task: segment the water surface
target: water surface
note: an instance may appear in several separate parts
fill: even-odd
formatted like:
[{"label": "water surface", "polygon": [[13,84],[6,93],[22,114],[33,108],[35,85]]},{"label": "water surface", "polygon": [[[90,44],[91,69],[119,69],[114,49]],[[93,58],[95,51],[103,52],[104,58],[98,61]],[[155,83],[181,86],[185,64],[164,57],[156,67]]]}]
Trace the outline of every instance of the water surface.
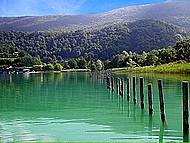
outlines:
[{"label": "water surface", "polygon": [[[71,142],[79,141],[84,142],[88,141],[115,142],[156,142],[160,141],[169,142],[183,142],[182,127],[182,98],[181,81],[189,79],[189,76],[181,75],[138,75],[130,74],[116,75],[123,78],[135,76],[137,77],[137,105],[133,105],[133,97],[129,102],[125,99],[123,100],[116,92],[112,93],[106,89],[106,84],[105,80],[96,78],[90,78],[89,73],[49,73],[27,74],[10,75],[2,74],[0,76],[0,138],[2,142],[6,142],[19,141],[19,142],[32,141],[43,141],[62,142],[66,141]],[[157,79],[163,79],[165,101],[165,105],[167,125],[163,126],[160,120],[159,102],[157,86]],[[153,98],[154,114],[152,118],[148,114],[147,83],[152,83],[153,87]],[[142,76],[145,78],[145,110],[142,111],[140,107],[139,88],[139,77]]]}]

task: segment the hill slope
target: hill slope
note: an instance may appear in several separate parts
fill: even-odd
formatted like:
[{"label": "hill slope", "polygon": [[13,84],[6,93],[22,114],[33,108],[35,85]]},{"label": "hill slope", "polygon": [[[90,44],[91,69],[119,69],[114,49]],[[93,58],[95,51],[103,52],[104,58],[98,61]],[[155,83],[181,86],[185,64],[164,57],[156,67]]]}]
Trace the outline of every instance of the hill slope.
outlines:
[{"label": "hill slope", "polygon": [[34,31],[58,31],[56,32],[84,29],[95,29],[109,25],[125,22],[129,22],[137,20],[144,19],[148,18],[162,20],[186,28],[190,29],[190,11],[189,9],[190,5],[190,1],[179,2],[177,1],[172,1],[170,2],[160,3],[148,5],[136,6],[132,6],[118,9],[104,13],[87,15],[79,15],[65,16],[61,15],[55,16],[36,16],[14,17],[0,17],[0,30],[6,30],[27,31],[31,32]]},{"label": "hill slope", "polygon": [[146,19],[144,20],[140,20],[133,22],[129,23],[117,24],[100,29],[89,31],[78,30],[78,31],[58,33],[52,32],[28,32],[4,31],[0,31],[0,53],[5,53],[14,50],[4,51],[9,48],[6,47],[18,48],[26,51],[32,55],[32,56],[39,57],[44,61],[58,58],[74,58],[87,55],[90,55],[95,58],[99,58],[104,60],[110,58],[114,55],[120,53],[125,50],[126,51],[130,51],[140,53],[144,51],[148,52],[154,49],[158,49],[169,46],[174,46],[176,39],[175,35],[178,33],[180,34],[184,34],[182,30],[178,27],[162,21],[156,20]]}]

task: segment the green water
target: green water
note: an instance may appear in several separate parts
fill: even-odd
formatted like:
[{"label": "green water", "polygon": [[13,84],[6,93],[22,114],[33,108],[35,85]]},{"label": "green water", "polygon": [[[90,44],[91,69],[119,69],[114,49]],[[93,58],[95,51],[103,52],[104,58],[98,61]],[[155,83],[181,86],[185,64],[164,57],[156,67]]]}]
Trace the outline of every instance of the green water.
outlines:
[{"label": "green water", "polygon": [[[189,79],[189,76],[181,75],[135,75],[137,77],[137,105],[133,105],[133,97],[129,103],[126,99],[122,100],[116,92],[112,93],[107,90],[105,80],[94,78],[90,78],[88,73],[39,73],[37,74],[24,74],[12,75],[0,74],[0,140],[3,142],[13,142],[17,141],[22,142],[41,141],[50,142],[62,142],[66,141],[71,142],[86,142],[90,141],[111,142],[157,142],[161,141],[168,142],[183,142],[182,121],[182,98],[181,81]],[[157,84],[157,79],[163,79],[165,102],[165,106],[167,125],[163,126],[161,123],[160,118],[159,102]],[[154,114],[152,118],[148,114],[147,83],[153,83],[153,98]],[[145,110],[142,111],[140,107],[139,86],[139,77],[141,76],[145,77],[145,84],[144,88],[145,96]],[[127,75],[117,75],[117,76],[126,78],[128,76],[132,78],[133,74]]]}]

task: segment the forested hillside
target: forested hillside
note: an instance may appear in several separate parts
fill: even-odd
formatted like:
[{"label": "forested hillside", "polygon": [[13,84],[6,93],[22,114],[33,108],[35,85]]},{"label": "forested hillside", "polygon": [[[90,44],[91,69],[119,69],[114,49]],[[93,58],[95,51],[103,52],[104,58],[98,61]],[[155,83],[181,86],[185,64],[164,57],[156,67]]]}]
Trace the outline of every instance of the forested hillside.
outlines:
[{"label": "forested hillside", "polygon": [[154,49],[158,49],[174,45],[176,40],[176,34],[185,34],[181,29],[176,26],[172,25],[168,23],[157,20],[146,19],[130,23],[117,24],[103,28],[91,31],[87,31],[79,30],[75,31],[58,33],[52,32],[27,32],[5,31],[0,31],[0,56],[2,57],[7,55],[11,55],[14,51],[19,49],[27,52],[33,56],[38,58],[42,61],[47,63],[55,61],[57,59],[61,59],[76,58],[82,56],[91,55],[91,57],[96,58],[103,60],[110,59],[114,55],[121,53],[124,51],[130,51],[140,53],[144,51],[148,52]]},{"label": "forested hillside", "polygon": [[117,24],[125,22],[132,22],[137,20],[148,19],[146,18],[162,20],[176,25],[181,27],[190,29],[190,1],[169,1],[171,2],[158,3],[149,5],[133,6],[122,8],[99,14],[79,15],[67,15],[45,16],[35,16],[13,17],[0,17],[0,30],[9,30],[34,32],[35,31],[50,31],[57,32],[81,30],[92,30],[97,29],[111,25],[114,23]]}]

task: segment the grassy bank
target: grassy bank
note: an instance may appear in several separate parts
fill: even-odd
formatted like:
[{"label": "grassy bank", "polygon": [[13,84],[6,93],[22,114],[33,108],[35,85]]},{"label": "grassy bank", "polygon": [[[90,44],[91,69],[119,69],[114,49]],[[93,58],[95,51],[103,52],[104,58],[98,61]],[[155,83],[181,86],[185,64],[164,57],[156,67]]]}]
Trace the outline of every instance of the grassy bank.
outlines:
[{"label": "grassy bank", "polygon": [[168,63],[170,64],[166,64],[157,66],[148,66],[144,67],[128,68],[119,68],[118,69],[116,68],[111,70],[117,71],[115,72],[119,73],[133,72],[135,73],[168,73],[173,74],[171,73],[176,74],[189,74],[190,72],[190,63]]}]

